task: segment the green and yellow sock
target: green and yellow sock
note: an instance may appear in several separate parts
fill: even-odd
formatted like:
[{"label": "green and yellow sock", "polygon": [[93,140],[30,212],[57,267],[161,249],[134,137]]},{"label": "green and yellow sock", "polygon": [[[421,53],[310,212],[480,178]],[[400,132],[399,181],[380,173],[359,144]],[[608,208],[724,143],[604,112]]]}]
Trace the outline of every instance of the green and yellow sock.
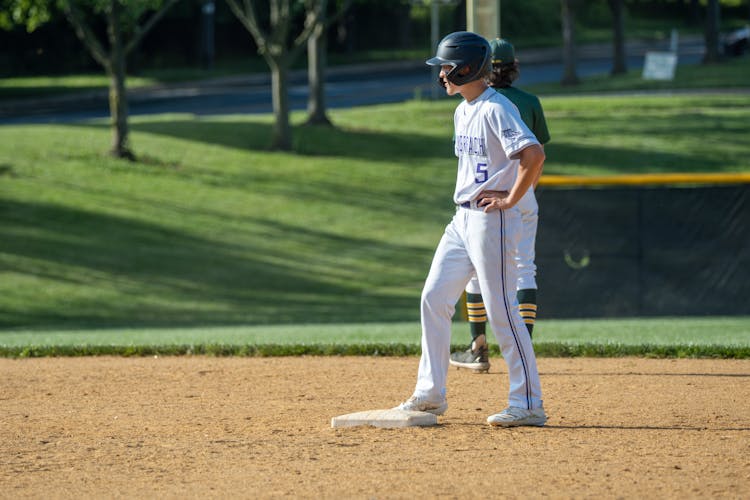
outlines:
[{"label": "green and yellow sock", "polygon": [[537,314],[537,306],[536,289],[525,289],[517,291],[517,297],[519,304],[519,310],[530,336],[532,336],[534,326]]},{"label": "green and yellow sock", "polygon": [[485,335],[486,329],[487,316],[485,306],[481,294],[477,294],[467,293],[467,298],[466,302],[467,306],[467,313],[472,339],[473,340],[482,335]]}]

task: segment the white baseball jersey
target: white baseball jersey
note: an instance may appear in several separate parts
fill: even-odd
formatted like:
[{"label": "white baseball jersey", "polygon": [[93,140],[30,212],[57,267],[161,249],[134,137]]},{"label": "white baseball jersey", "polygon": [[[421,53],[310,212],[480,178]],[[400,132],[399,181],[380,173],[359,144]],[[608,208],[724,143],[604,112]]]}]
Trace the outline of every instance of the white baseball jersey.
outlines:
[{"label": "white baseball jersey", "polygon": [[521,119],[517,109],[509,100],[489,88],[472,102],[463,101],[455,111],[455,150],[458,157],[458,171],[454,200],[459,206],[437,248],[421,296],[422,352],[414,395],[438,402],[445,398],[451,335],[451,319],[455,311],[455,304],[474,273],[485,301],[489,322],[509,369],[509,405],[530,409],[542,407],[541,390],[535,356],[527,330],[518,310],[516,294],[516,266],[514,260],[522,230],[520,210],[495,210],[485,213],[483,207],[476,206],[476,199],[481,190],[510,190],[516,180],[519,162],[514,158],[523,148],[539,143]]},{"label": "white baseball jersey", "polygon": [[510,190],[515,182],[518,160],[514,158],[521,150],[532,144],[539,144],[534,135],[523,122],[517,108],[512,102],[492,88],[489,88],[472,102],[464,101],[458,105],[454,115],[455,137],[454,151],[458,159],[457,179],[454,200],[458,205],[475,199],[482,190]]}]

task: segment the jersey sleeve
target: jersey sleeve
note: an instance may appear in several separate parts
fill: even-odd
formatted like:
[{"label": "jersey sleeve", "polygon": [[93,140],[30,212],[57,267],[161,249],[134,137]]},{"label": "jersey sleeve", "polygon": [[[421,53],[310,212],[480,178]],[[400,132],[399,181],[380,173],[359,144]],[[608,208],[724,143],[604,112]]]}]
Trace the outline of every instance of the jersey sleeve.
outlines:
[{"label": "jersey sleeve", "polygon": [[495,117],[497,121],[495,126],[500,142],[507,157],[512,159],[516,157],[522,150],[531,145],[540,143],[532,132],[523,121],[517,108],[509,100],[509,105],[501,106]]}]

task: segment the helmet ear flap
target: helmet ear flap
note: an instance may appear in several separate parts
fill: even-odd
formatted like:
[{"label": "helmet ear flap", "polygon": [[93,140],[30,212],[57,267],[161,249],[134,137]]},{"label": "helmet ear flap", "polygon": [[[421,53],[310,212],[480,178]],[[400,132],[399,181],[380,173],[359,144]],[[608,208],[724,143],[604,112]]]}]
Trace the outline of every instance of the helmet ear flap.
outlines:
[{"label": "helmet ear flap", "polygon": [[465,64],[460,66],[455,66],[451,71],[446,74],[446,79],[452,83],[456,85],[463,85],[466,78],[471,72],[471,64]]},{"label": "helmet ear flap", "polygon": [[489,56],[489,52],[486,53],[487,57],[481,58],[477,58],[470,62],[460,66],[456,66],[453,70],[446,75],[446,79],[455,85],[460,86],[485,77],[491,66],[491,62]]}]

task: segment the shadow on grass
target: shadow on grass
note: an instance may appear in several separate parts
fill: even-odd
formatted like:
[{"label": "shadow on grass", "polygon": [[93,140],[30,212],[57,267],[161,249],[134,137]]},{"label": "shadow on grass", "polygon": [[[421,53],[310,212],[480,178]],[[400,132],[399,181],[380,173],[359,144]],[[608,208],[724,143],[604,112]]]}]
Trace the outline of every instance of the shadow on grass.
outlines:
[{"label": "shadow on grass", "polygon": [[[676,148],[680,152],[668,152],[651,149],[638,149],[634,147],[607,147],[599,145],[574,144],[552,141],[544,147],[547,155],[546,172],[564,175],[574,173],[555,170],[555,163],[578,165],[586,168],[588,173],[614,174],[665,173],[681,172],[685,173],[737,171],[736,164],[743,161],[739,154],[726,151],[718,151],[714,148],[704,148],[699,151]],[[725,133],[727,137],[740,137],[746,135],[747,125],[728,119],[723,125],[717,125],[709,132],[703,133],[694,125],[676,126],[666,133],[663,126],[644,126],[632,135],[642,137],[646,140],[667,134],[681,139],[692,138],[697,142],[712,144],[718,144],[722,142],[720,135]],[[699,123],[699,117],[687,118]],[[628,134],[627,130],[623,129],[623,133]]]},{"label": "shadow on grass", "polygon": [[[305,156],[324,156],[379,161],[413,160],[412,168],[419,168],[422,161],[440,159],[453,166],[455,161],[451,139],[411,133],[403,134],[320,126],[295,126],[292,133],[293,149],[290,153]],[[705,148],[704,153],[679,149],[674,152],[647,150],[632,147],[592,145],[564,143],[562,137],[560,141],[551,141],[546,147],[548,163],[552,170],[557,163],[596,167],[597,171],[615,173],[637,173],[725,171],[727,164],[735,163],[735,159]],[[130,125],[133,132],[159,135],[248,151],[270,151],[272,124],[260,122],[188,119],[162,122],[135,122]],[[652,123],[633,124],[632,119],[622,120],[621,133],[648,139],[661,136],[694,137],[703,141],[710,139],[721,141],[720,136],[736,137],[745,133],[744,117],[706,117],[695,114],[688,115],[667,121],[654,119]],[[106,128],[106,124],[78,124],[74,126]]]},{"label": "shadow on grass", "polygon": [[[188,172],[178,174],[210,187],[239,189],[248,193],[249,197],[256,200],[259,194],[268,199],[286,199],[298,204],[322,207],[327,204],[337,210],[340,217],[344,217],[351,208],[396,216],[403,216],[440,227],[447,223],[455,208],[452,198],[454,176],[453,172],[438,176],[428,174],[408,179],[390,179],[386,176],[375,177],[375,183],[353,185],[345,176],[337,175],[307,178],[302,183],[280,183],[251,168],[231,172],[217,171],[211,168],[191,167]],[[165,209],[179,215],[208,217],[224,221],[231,220],[241,225],[249,222],[245,216],[234,215],[212,209],[210,204],[196,204],[188,205],[150,196],[148,192],[132,191],[125,192],[107,183],[103,183],[83,188],[76,182],[56,181],[55,186],[86,195],[94,194],[106,198],[125,200],[152,213]],[[172,167],[147,158],[141,158],[141,163],[136,165],[126,164],[120,168],[130,171],[139,168],[138,175],[175,177]]]},{"label": "shadow on grass", "polygon": [[[557,142],[545,146],[547,161],[545,165],[545,173],[559,175],[609,175],[659,173],[676,173],[734,172],[738,169],[727,163],[725,158],[709,154],[696,158],[695,154],[687,153],[682,154],[650,151],[646,153],[639,153],[627,148],[575,145]],[[575,166],[575,170],[571,170],[570,165]]]},{"label": "shadow on grass", "polygon": [[[293,149],[290,153],[311,156],[333,156],[371,160],[391,160],[395,158],[421,159],[439,158],[454,162],[451,137],[437,138],[428,135],[387,133],[375,131],[342,129],[338,127],[314,126],[294,126],[292,131]],[[171,137],[179,139],[244,150],[257,151],[269,151],[272,132],[272,124],[252,121],[235,121],[200,119],[182,120],[151,122],[131,122],[130,131]],[[108,124],[98,123],[79,124],[70,126],[83,127],[110,128]]]},{"label": "shadow on grass", "polygon": [[719,158],[707,156],[697,161],[693,155],[649,151],[647,154],[641,153],[634,154],[633,149],[608,147],[575,145],[558,142],[551,142],[544,147],[547,158],[545,173],[567,175],[583,172],[559,171],[554,164],[579,165],[585,171],[591,173],[593,168],[596,173],[617,175],[622,174],[688,172],[722,171],[726,163]]},{"label": "shadow on grass", "polygon": [[[40,312],[38,305],[0,313],[0,326],[161,326],[224,324],[322,323],[415,320],[418,316],[418,290],[408,294],[371,292],[355,279],[350,284],[340,272],[337,254],[357,254],[353,266],[361,265],[365,269],[354,269],[353,273],[366,273],[368,262],[398,262],[403,266],[426,270],[422,249],[355,237],[347,238],[317,230],[252,219],[247,220],[248,231],[238,243],[202,238],[139,220],[52,205],[1,200],[0,205],[3,238],[2,252],[12,258],[4,264],[5,272],[71,284],[87,291],[83,297],[48,297],[44,290],[37,290],[40,304],[50,304],[47,312]],[[304,262],[304,248],[315,248],[328,259]],[[295,248],[267,243],[287,239]]]}]

